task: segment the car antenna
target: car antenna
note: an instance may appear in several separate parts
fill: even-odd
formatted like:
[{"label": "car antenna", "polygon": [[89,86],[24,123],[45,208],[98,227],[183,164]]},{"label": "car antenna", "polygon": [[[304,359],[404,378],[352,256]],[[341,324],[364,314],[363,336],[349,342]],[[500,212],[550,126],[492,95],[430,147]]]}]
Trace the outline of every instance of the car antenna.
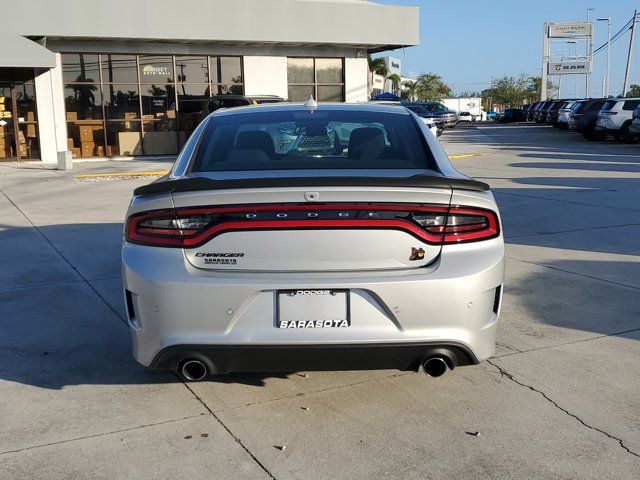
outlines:
[{"label": "car antenna", "polygon": [[308,110],[309,110],[312,115],[317,108],[318,108],[318,104],[317,103],[314,99],[312,95],[310,95],[309,99],[304,103],[304,107]]}]

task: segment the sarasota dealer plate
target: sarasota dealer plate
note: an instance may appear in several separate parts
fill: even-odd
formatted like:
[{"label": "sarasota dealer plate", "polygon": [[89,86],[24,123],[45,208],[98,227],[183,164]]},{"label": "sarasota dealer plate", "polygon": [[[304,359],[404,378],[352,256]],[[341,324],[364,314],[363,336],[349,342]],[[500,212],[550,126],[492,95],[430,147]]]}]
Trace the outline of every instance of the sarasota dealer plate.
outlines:
[{"label": "sarasota dealer plate", "polygon": [[349,290],[323,289],[301,289],[299,290],[279,290],[276,294],[276,327],[281,328],[344,328],[350,326],[349,309]]}]

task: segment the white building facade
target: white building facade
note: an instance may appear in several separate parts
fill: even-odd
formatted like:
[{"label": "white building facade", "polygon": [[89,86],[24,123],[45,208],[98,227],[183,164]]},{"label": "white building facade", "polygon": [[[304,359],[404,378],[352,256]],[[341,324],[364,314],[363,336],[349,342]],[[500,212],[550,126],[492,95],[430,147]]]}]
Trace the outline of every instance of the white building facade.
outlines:
[{"label": "white building facade", "polygon": [[213,0],[185,0],[176,3],[159,0],[110,0],[106,2],[83,0],[30,0],[29,7],[33,15],[25,14],[23,7],[14,2],[5,6],[4,13],[17,21],[3,25],[0,54],[0,160],[40,159],[44,162],[57,162],[59,152],[71,151],[76,158],[148,155],[175,155],[202,117],[201,104],[216,95],[276,96],[293,101],[306,100],[311,94],[320,101],[367,101],[369,94],[368,54],[418,44],[418,8],[375,4],[364,0],[236,0],[232,2]]}]

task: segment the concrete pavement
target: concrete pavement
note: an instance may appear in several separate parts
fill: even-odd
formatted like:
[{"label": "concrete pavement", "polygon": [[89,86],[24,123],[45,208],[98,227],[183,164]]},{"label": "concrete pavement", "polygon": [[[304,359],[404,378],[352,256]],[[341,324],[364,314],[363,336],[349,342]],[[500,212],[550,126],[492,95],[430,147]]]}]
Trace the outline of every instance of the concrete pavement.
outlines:
[{"label": "concrete pavement", "polygon": [[640,146],[594,142],[547,127],[486,125],[447,131],[441,140],[459,170],[490,183],[500,204],[507,241],[507,277],[496,356],[479,366],[460,368],[438,379],[426,379],[423,374],[388,371],[231,375],[185,386],[173,374],[149,373],[133,362],[120,294],[119,247],[123,217],[132,189],[149,181],[145,178],[91,183],[77,181],[73,174],[163,169],[168,163],[118,162],[83,164],[76,172],[59,172],[31,166],[0,165],[0,478],[252,478],[480,478],[638,478],[640,461]]}]

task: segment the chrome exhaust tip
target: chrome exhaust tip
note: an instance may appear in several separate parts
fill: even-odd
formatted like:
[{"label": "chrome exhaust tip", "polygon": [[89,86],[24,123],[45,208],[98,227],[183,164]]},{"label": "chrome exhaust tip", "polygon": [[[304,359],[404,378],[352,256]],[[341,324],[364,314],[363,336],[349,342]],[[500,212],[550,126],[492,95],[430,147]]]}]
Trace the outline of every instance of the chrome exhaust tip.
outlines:
[{"label": "chrome exhaust tip", "polygon": [[198,360],[186,360],[182,365],[180,371],[181,375],[188,381],[199,381],[203,379],[207,376],[208,372],[207,366],[202,362]]},{"label": "chrome exhaust tip", "polygon": [[442,357],[431,357],[423,362],[423,368],[426,375],[430,377],[436,378],[441,376],[447,372],[448,366],[446,360]]}]

